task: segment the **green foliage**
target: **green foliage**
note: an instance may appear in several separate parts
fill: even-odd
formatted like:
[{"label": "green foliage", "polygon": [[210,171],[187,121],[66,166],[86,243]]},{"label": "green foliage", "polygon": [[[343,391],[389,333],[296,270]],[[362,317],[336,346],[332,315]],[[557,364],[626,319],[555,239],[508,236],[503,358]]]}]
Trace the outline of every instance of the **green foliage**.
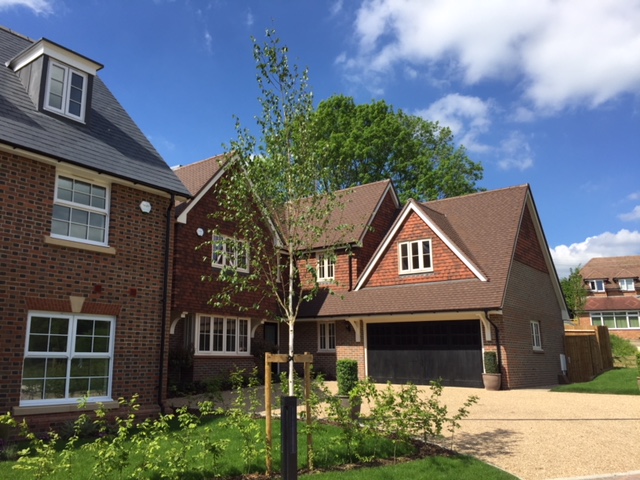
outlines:
[{"label": "green foliage", "polygon": [[493,351],[484,351],[484,357],[485,373],[493,374],[500,373],[499,370],[497,356],[497,352]]},{"label": "green foliage", "polygon": [[636,352],[638,352],[637,348],[628,340],[611,333],[610,338],[613,359],[619,364],[626,366],[632,366],[627,364],[632,364],[635,358]]},{"label": "green foliage", "polygon": [[332,174],[324,180],[324,188],[335,190],[382,180],[392,179],[402,202],[411,198],[422,201],[462,195],[483,190],[475,185],[483,176],[482,165],[469,159],[463,147],[456,147],[451,129],[393,108],[382,100],[373,101],[369,104],[356,105],[353,99],[339,94],[321,102],[311,118],[310,126],[313,139],[314,157]]},{"label": "green foliage", "polygon": [[638,376],[640,376],[640,352],[636,352],[635,356],[636,358],[636,363],[638,372]]},{"label": "green foliage", "polygon": [[570,269],[569,276],[560,280],[560,282],[564,297],[571,314],[576,318],[580,316],[584,311],[584,307],[589,293],[585,286],[583,277],[580,273],[581,266],[579,265],[578,267]]},{"label": "green foliage", "polygon": [[608,371],[598,376],[590,382],[577,383],[566,385],[561,385],[553,388],[552,391],[557,392],[591,393],[604,394],[631,395],[640,395],[640,390],[638,389],[637,382],[638,371],[634,368],[618,368]]},{"label": "green foliage", "polygon": [[358,382],[358,364],[356,360],[346,359],[337,360],[336,367],[336,372],[338,387],[338,395],[348,395],[356,386]]}]

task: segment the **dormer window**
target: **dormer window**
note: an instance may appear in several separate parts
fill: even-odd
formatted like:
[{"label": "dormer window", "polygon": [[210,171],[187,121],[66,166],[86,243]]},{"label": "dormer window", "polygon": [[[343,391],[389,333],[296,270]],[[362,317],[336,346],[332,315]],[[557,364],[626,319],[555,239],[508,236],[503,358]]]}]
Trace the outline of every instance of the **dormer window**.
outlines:
[{"label": "dormer window", "polygon": [[619,284],[621,292],[622,291],[635,291],[635,284],[634,279],[630,278],[622,278],[624,279],[619,279]]},{"label": "dormer window", "polygon": [[593,292],[604,292],[605,290],[604,284],[604,280],[591,280],[589,281],[590,289]]},{"label": "dormer window", "polygon": [[433,271],[431,247],[431,239],[399,243],[398,247],[399,269],[400,274],[405,274],[427,272]]},{"label": "dormer window", "polygon": [[45,97],[45,109],[79,120],[84,120],[84,116],[86,100],[86,95],[87,75],[58,62],[51,61],[49,65],[49,69]]}]

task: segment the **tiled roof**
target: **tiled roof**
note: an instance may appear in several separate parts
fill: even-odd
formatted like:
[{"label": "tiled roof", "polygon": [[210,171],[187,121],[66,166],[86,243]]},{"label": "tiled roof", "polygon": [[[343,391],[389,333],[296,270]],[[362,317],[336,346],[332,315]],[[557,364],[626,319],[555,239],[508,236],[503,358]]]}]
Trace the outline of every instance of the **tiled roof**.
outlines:
[{"label": "tiled roof", "polygon": [[592,258],[581,270],[581,275],[585,280],[606,279],[611,280],[623,278],[640,278],[640,256],[622,256],[620,257],[612,257]]},{"label": "tiled roof", "polygon": [[175,173],[193,196],[197,195],[204,186],[219,172],[224,155],[219,155],[188,165],[179,167],[174,169]]},{"label": "tiled roof", "polygon": [[640,310],[640,299],[633,296],[609,296],[607,297],[588,297],[584,309],[586,311],[613,311],[636,310]]},{"label": "tiled roof", "polygon": [[504,296],[522,215],[529,195],[529,187],[526,185],[430,202],[421,205],[426,214],[455,244],[468,259],[474,262],[486,277],[488,281],[478,279],[428,283],[388,287],[368,287],[338,295],[326,295],[318,297],[304,307],[301,317],[331,317],[345,315],[365,315],[496,309],[502,308]]},{"label": "tiled roof", "polygon": [[33,44],[31,40],[0,26],[0,143],[107,174],[164,191],[189,196],[186,189],[98,76],[94,77],[91,111],[87,113],[89,121],[85,124],[66,119],[53,114],[39,113],[17,74],[5,65],[8,61]]}]

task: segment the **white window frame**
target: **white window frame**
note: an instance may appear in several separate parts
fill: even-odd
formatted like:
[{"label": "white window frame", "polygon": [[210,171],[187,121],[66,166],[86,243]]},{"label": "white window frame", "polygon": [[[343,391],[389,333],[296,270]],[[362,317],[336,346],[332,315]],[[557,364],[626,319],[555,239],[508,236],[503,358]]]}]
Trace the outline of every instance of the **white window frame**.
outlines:
[{"label": "white window frame", "polygon": [[605,292],[605,281],[601,279],[597,279],[595,280],[589,280],[589,284],[591,292]]},{"label": "white window frame", "polygon": [[635,282],[633,278],[622,278],[618,280],[618,281],[620,288],[621,291],[629,291],[634,292],[635,290]]},{"label": "white window frame", "polygon": [[[398,243],[398,268],[400,274],[411,274],[416,273],[431,272],[434,270],[433,265],[433,260],[432,239],[422,239],[411,241]],[[403,261],[406,257],[407,261],[407,267],[403,267]],[[424,245],[428,245],[428,253],[424,252]],[[428,257],[429,265],[425,266],[425,257]],[[415,265],[414,259],[417,260],[417,265]]]},{"label": "white window frame", "polygon": [[602,312],[591,312],[590,314],[591,326],[606,326],[610,329],[623,330],[636,330],[640,329],[640,311],[606,311]]},{"label": "white window frame", "polygon": [[[246,241],[235,239],[231,237],[214,233],[212,237],[212,266],[216,268],[223,268],[228,267],[236,269],[239,272],[248,273],[250,264],[249,249]],[[244,250],[244,266],[238,263]]]},{"label": "white window frame", "polygon": [[330,281],[335,281],[335,275],[336,259],[335,255],[330,254],[326,253],[321,253],[317,255],[317,266],[316,270],[317,280],[321,282]]},{"label": "white window frame", "polygon": [[[31,399],[20,399],[20,406],[36,406],[74,404],[79,402],[85,396],[89,402],[103,402],[112,401],[114,345],[115,341],[116,317],[110,316],[77,314],[57,313],[38,311],[29,312],[28,317],[24,356],[25,362],[22,373],[21,390],[27,389],[24,384],[26,364],[30,359],[63,360],[67,361],[65,378],[64,396],[59,398]],[[69,391],[72,378],[72,363],[77,360],[90,360],[93,359],[108,359],[106,394],[86,397],[86,393],[80,396],[71,396]],[[48,337],[66,337],[66,351],[37,351],[31,349],[31,342],[32,338],[46,334],[31,331],[33,318],[39,318],[62,319],[68,321],[68,329],[66,335],[55,335],[49,330]],[[78,323],[82,320],[109,322],[108,352],[75,352],[80,337],[78,333]],[[43,381],[55,379],[60,380],[64,377],[48,377],[44,374]],[[89,337],[94,343],[97,338],[106,338],[98,335]],[[30,380],[38,380],[42,377],[35,377]],[[45,371],[49,367],[48,362]]]},{"label": "white window frame", "polygon": [[[103,246],[108,246],[109,230],[110,187],[105,184],[75,177],[72,175],[61,173],[56,176],[54,199],[54,205],[52,215],[51,237],[74,241],[89,244]],[[88,205],[60,197],[62,179],[69,180],[73,183],[72,192],[72,197],[76,193],[80,195],[87,195],[82,192],[76,192],[75,187],[76,184],[80,183],[89,185],[92,193],[94,188],[104,189],[105,193],[104,200],[104,208],[92,205]],[[72,235],[72,226],[76,225],[87,227],[87,237],[91,229],[91,219],[96,217],[104,217],[104,241],[99,241]],[[55,218],[56,212],[56,207],[61,207],[69,210],[69,220]],[[58,233],[54,232],[54,222],[58,222],[61,224],[68,223],[69,227],[67,234]],[[87,217],[87,223],[73,222],[73,216],[75,212],[80,213],[86,213]],[[97,230],[102,230],[102,228],[93,227]],[[88,194],[91,199],[93,194]]]},{"label": "white window frame", "polygon": [[199,314],[196,316],[195,329],[195,354],[201,355],[222,356],[249,356],[251,350],[250,319],[244,318],[229,317],[207,314]]},{"label": "white window frame", "polygon": [[318,322],[318,352],[336,352],[336,322]]},{"label": "white window frame", "polygon": [[[89,79],[87,74],[78,70],[74,69],[69,66],[57,61],[50,60],[48,68],[44,104],[44,109],[50,111],[57,113],[78,121],[84,122],[85,116],[87,97],[88,83]],[[59,108],[50,104],[51,86],[54,67],[64,70],[64,76],[62,90],[61,107]],[[77,115],[71,112],[70,107],[72,100],[72,88],[74,88],[71,81],[72,75],[76,75],[82,78],[83,82],[83,86],[81,94],[80,107],[80,114]]]},{"label": "white window frame", "polygon": [[542,344],[542,340],[540,327],[540,323],[537,321],[530,321],[531,330],[532,346],[534,351],[542,351],[543,349]]}]

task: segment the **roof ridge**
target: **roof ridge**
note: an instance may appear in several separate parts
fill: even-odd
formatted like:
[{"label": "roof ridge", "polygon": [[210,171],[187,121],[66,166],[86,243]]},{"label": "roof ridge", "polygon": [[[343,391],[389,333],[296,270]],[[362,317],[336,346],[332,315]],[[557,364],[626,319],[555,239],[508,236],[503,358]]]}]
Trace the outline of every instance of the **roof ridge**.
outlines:
[{"label": "roof ridge", "polygon": [[37,41],[27,36],[22,34],[2,25],[0,25],[0,30],[3,30],[18,37],[31,42],[34,43]]},{"label": "roof ridge", "polygon": [[493,194],[504,191],[509,190],[513,190],[525,188],[530,188],[530,184],[526,183],[525,184],[510,186],[492,190],[488,190],[459,195],[434,200],[430,200],[423,202],[416,202],[422,205],[426,205],[436,203],[444,202],[450,200],[459,200],[463,198],[467,198],[482,195]]},{"label": "roof ridge", "polygon": [[189,164],[184,165],[180,165],[173,167],[175,171],[176,170],[181,169],[189,167],[192,167],[205,162],[217,159],[220,157],[224,157],[227,153],[223,153],[217,155],[193,162]]}]

